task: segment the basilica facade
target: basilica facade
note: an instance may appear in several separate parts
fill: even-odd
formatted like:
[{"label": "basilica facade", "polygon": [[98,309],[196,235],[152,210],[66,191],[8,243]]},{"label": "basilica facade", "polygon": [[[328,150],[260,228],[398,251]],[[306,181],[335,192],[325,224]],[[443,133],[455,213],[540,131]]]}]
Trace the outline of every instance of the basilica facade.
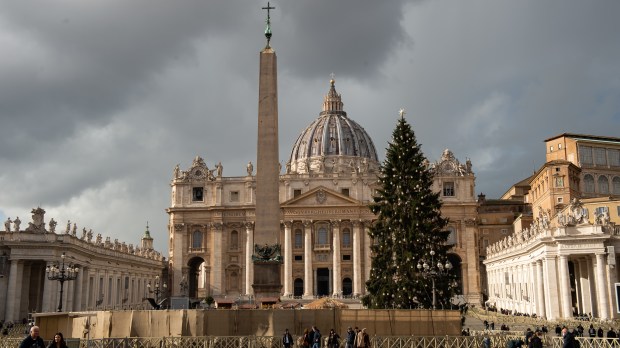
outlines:
[{"label": "basilica facade", "polygon": [[[280,230],[274,232],[281,247],[282,264],[281,270],[282,288],[281,295],[287,297],[312,298],[318,296],[358,296],[365,294],[365,281],[369,278],[372,257],[370,247],[374,241],[369,236],[368,231],[375,217],[368,207],[377,188],[380,163],[374,143],[366,131],[344,111],[342,99],[332,79],[319,116],[300,133],[279,176]],[[172,295],[196,298],[253,295],[252,256],[256,247],[253,239],[255,216],[255,199],[256,179],[252,162],[248,163],[246,176],[225,178],[220,161],[210,169],[200,156],[185,170],[175,167],[171,187],[171,205],[167,210],[169,217],[169,266]],[[470,160],[460,163],[451,151],[446,150],[439,161],[426,163],[435,175],[433,190],[439,192],[444,203],[442,213],[450,219],[450,243],[453,247],[449,256],[459,279],[460,292],[472,302],[480,302],[480,283],[476,221],[475,178]]]}]

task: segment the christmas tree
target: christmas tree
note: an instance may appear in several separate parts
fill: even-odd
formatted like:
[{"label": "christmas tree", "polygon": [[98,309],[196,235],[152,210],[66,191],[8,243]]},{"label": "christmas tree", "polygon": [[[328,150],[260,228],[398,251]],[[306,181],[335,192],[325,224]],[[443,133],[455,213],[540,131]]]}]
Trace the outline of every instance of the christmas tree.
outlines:
[{"label": "christmas tree", "polygon": [[401,116],[393,133],[392,139],[387,150],[386,158],[381,167],[380,184],[370,208],[377,216],[377,220],[370,229],[369,233],[374,242],[371,248],[373,255],[371,273],[367,284],[367,294],[362,299],[362,303],[369,308],[432,308],[434,283],[437,307],[447,307],[450,296],[450,280],[444,274],[451,266],[447,261],[446,252],[451,246],[446,244],[449,233],[445,228],[449,221],[441,216],[441,202],[438,194],[432,191],[433,175],[416,139],[414,132],[404,118],[404,113],[401,109]]}]

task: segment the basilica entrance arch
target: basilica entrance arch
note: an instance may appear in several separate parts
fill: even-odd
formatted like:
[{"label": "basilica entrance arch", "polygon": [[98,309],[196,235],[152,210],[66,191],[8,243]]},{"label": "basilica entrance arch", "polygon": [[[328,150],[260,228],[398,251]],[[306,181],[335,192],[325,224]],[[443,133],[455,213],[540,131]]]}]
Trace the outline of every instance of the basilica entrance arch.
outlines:
[{"label": "basilica entrance arch", "polygon": [[[207,283],[208,276],[204,270],[205,264],[205,259],[196,256],[189,259],[187,265],[189,268],[187,277],[188,281],[188,296],[191,298],[197,298],[204,294],[199,294],[199,289],[203,284],[202,288],[204,288],[204,283]],[[200,281],[201,277],[204,280],[202,285]]]}]

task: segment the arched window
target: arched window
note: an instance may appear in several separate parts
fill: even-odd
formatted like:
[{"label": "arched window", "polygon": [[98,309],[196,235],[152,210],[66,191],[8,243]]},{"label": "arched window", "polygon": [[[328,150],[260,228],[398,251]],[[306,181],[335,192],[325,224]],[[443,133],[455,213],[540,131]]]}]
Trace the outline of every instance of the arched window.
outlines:
[{"label": "arched window", "polygon": [[609,181],[607,177],[602,175],[603,176],[599,176],[598,181],[599,192],[605,194],[609,193]]},{"label": "arched window", "polygon": [[239,277],[237,272],[236,271],[232,271],[230,274],[229,283],[229,290],[234,291],[239,291]]},{"label": "arched window", "polygon": [[201,249],[203,246],[203,236],[201,231],[194,231],[192,235],[192,248],[195,249]]},{"label": "arched window", "polygon": [[230,249],[235,250],[237,250],[239,246],[239,233],[235,230],[233,230],[230,235]]},{"label": "arched window", "polygon": [[587,174],[584,177],[584,191],[588,193],[593,193],[595,188],[593,175]]},{"label": "arched window", "polygon": [[446,244],[451,245],[456,245],[457,243],[457,233],[455,228],[453,227],[448,227],[447,231],[448,230],[450,232],[448,238],[446,242]]},{"label": "arched window", "polygon": [[321,245],[325,245],[328,244],[328,232],[326,227],[322,226],[318,228],[317,244]]},{"label": "arched window", "polygon": [[351,233],[349,229],[350,228],[344,228],[342,234],[342,247],[345,248],[350,248],[351,246]]},{"label": "arched window", "polygon": [[612,182],[613,184],[613,194],[620,194],[620,177],[616,177],[618,176],[614,177]]}]

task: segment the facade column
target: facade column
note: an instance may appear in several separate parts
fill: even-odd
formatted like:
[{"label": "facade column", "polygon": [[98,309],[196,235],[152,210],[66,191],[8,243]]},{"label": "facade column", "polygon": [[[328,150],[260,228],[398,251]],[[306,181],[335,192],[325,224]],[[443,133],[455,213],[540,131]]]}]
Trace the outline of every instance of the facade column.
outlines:
[{"label": "facade column", "polygon": [[303,298],[313,298],[313,285],[312,262],[312,247],[311,230],[312,222],[308,220],[304,222],[304,293]]},{"label": "facade column", "polygon": [[284,285],[284,296],[293,296],[292,270],[292,246],[292,221],[284,221]]},{"label": "facade column", "polygon": [[[370,275],[372,264],[372,250],[371,252],[372,241],[369,234],[370,227],[372,223],[371,221],[366,221],[364,224],[364,276],[362,284],[366,283],[364,282],[370,279]],[[366,293],[366,289],[364,285],[362,287],[364,295]]]},{"label": "facade column", "polygon": [[338,296],[342,294],[342,288],[341,265],[341,254],[340,231],[340,220],[331,220],[332,227],[333,239],[333,259],[332,263],[333,275],[333,296]]},{"label": "facade column", "polygon": [[593,313],[592,306],[591,289],[590,285],[591,273],[588,260],[582,260],[579,260],[580,276],[580,282],[582,309],[582,313]]},{"label": "facade column", "polygon": [[219,295],[224,293],[223,274],[222,263],[223,265],[223,249],[222,251],[223,246],[222,242],[223,238],[223,224],[218,222],[211,225],[211,229],[209,234],[212,236],[213,246],[211,256],[212,261],[211,264],[211,276],[212,278],[210,282],[211,283],[212,291],[214,295]]},{"label": "facade column", "polygon": [[566,255],[560,255],[559,258],[559,281],[560,299],[562,314],[562,318],[571,318],[572,316],[571,304],[572,304],[570,289],[569,271],[568,264],[568,260]]},{"label": "facade column", "polygon": [[580,263],[578,259],[574,259],[576,260],[573,260],[574,270],[575,287],[576,303],[577,313],[583,313],[583,306],[581,292],[581,288],[580,279],[581,275]]},{"label": "facade column", "polygon": [[596,277],[597,301],[600,319],[609,319],[609,310],[607,294],[607,284],[605,265],[605,254],[596,254]]},{"label": "facade column", "polygon": [[620,313],[617,312],[618,305],[616,296],[614,295],[615,287],[612,285],[618,282],[617,272],[615,268],[617,264],[615,259],[616,257],[615,252],[611,251],[610,253],[608,246],[608,258],[614,258],[614,263],[609,265],[609,270],[608,274],[609,274],[608,284],[610,285],[609,289],[612,289],[609,297],[610,301],[610,319],[617,319],[620,317]]},{"label": "facade column", "polygon": [[21,299],[23,291],[21,287],[23,276],[24,266],[22,261],[16,260],[10,260],[10,272],[9,276],[6,303],[6,307],[7,309],[5,317],[6,321],[13,321],[18,322],[19,318]]},{"label": "facade column", "polygon": [[[245,260],[245,294],[248,295],[253,294],[253,289],[252,285],[253,281],[253,268],[252,257],[254,249],[253,236],[253,222],[246,222],[245,226],[246,230],[246,242],[245,251],[246,255]],[[206,277],[205,270],[203,267],[203,282],[206,283]]]},{"label": "facade column", "polygon": [[358,297],[361,293],[361,268],[360,241],[361,237],[360,234],[360,230],[362,223],[359,221],[352,221],[353,225],[353,296]]}]

